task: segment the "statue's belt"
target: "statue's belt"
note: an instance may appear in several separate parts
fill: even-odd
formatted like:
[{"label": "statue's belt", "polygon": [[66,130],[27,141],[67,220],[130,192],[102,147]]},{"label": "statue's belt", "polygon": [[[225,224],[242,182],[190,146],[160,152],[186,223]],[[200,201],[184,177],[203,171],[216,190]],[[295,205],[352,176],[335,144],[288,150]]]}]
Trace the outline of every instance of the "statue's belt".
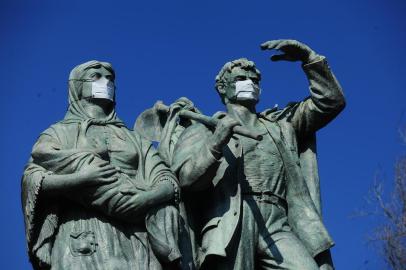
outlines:
[{"label": "statue's belt", "polygon": [[273,204],[280,206],[283,206],[286,210],[287,208],[287,202],[284,198],[269,191],[262,192],[248,191],[242,191],[242,195],[249,196],[253,196],[256,201],[268,203]]}]

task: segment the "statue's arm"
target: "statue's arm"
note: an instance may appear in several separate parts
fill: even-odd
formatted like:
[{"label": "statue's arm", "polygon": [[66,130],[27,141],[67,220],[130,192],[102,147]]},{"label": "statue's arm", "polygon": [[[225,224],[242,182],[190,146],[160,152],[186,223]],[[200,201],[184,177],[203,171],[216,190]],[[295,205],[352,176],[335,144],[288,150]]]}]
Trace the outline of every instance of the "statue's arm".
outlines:
[{"label": "statue's arm", "polygon": [[227,144],[231,136],[233,127],[237,125],[236,121],[227,117],[220,121],[213,133],[201,124],[196,124],[186,129],[181,135],[175,148],[172,168],[178,177],[182,188],[194,191],[199,191],[210,187],[215,176],[223,155],[222,151],[223,147]]},{"label": "statue's arm", "polygon": [[345,107],[345,99],[340,85],[329,67],[327,62],[324,57],[319,56],[311,62],[303,65],[303,69],[307,77],[309,82],[310,96],[306,99],[296,105],[292,111],[292,114],[290,120],[298,136],[305,136],[313,133],[326,125],[336,117]]},{"label": "statue's arm", "polygon": [[123,196],[114,206],[111,210],[112,215],[129,222],[137,219],[151,209],[159,205],[173,203],[173,202],[177,203],[179,199],[179,184],[175,176],[162,160],[156,150],[151,143],[137,136],[141,143],[141,147],[142,155],[145,160],[143,169],[144,173],[144,179],[139,179],[144,182],[134,185],[128,185],[120,188],[120,192]]},{"label": "statue's arm", "polygon": [[41,135],[32,150],[32,157],[33,163],[44,168],[44,171],[47,171],[46,177],[42,180],[41,191],[44,195],[57,196],[63,194],[68,197],[73,192],[78,189],[90,186],[107,184],[117,180],[116,173],[120,170],[107,162],[101,159],[94,153],[87,151],[81,151],[77,149],[64,149],[56,137],[46,133]]},{"label": "statue's arm", "polygon": [[[30,166],[35,166],[36,173],[42,174],[41,182],[36,185],[38,189],[38,195],[45,198],[47,197],[60,199],[64,198],[79,203],[84,207],[89,209],[93,209],[103,213],[108,216],[120,219],[129,222],[136,222],[138,217],[143,216],[138,213],[133,213],[132,218],[128,218],[128,215],[115,211],[115,207],[116,203],[133,196],[134,194],[129,195],[121,193],[121,190],[125,190],[125,186],[131,186],[121,180],[117,180],[117,174],[112,171],[108,173],[104,170],[96,169],[98,168],[87,167],[83,170],[78,172],[66,174],[55,174],[51,171],[34,164]],[[24,184],[29,187],[34,185],[30,185]],[[102,180],[105,184],[100,184]],[[28,189],[25,193],[29,194]]]},{"label": "statue's arm", "polygon": [[143,140],[143,144],[147,150],[146,154],[145,164],[146,180],[151,189],[146,192],[150,193],[148,197],[150,201],[150,205],[153,206],[164,203],[168,203],[174,200],[177,200],[179,196],[179,183],[177,179],[173,173],[166,165],[160,156],[158,152],[149,141]]},{"label": "statue's arm", "polygon": [[219,157],[219,153],[212,152],[214,151],[208,148],[209,143],[207,140],[202,146],[189,152],[188,156],[183,164],[178,171],[178,175],[181,186],[183,188],[194,191],[198,191],[203,190],[210,186],[215,175],[219,164],[219,159],[215,156]]},{"label": "statue's arm", "polygon": [[38,193],[42,197],[46,197],[71,200],[79,203],[85,207],[99,210],[111,216],[111,203],[122,197],[119,188],[123,185],[123,181],[119,178],[121,174],[119,169],[109,164],[109,162],[102,160],[95,152],[88,150],[65,148],[51,127],[41,135],[33,148],[31,161],[35,166],[36,170],[42,174],[41,182],[38,186]]},{"label": "statue's arm", "polygon": [[308,46],[296,40],[272,40],[262,44],[261,48],[265,50],[277,50],[284,53],[271,56],[271,61],[298,61],[302,62],[302,66],[309,82],[310,95],[308,98],[289,109],[288,119],[292,124],[298,136],[305,136],[313,133],[327,124],[337,116],[345,108],[345,99],[341,87],[329,67],[327,62],[324,57],[317,54]]},{"label": "statue's arm", "polygon": [[[57,196],[62,195],[68,197],[77,197],[74,193],[80,189],[88,187],[97,186],[113,183],[113,182],[117,181],[117,175],[118,169],[110,165],[106,162],[99,162],[99,163],[90,165],[80,171],[68,174],[47,174],[44,178],[42,182],[41,191],[46,195],[53,196]],[[71,193],[75,196],[70,196]]]}]

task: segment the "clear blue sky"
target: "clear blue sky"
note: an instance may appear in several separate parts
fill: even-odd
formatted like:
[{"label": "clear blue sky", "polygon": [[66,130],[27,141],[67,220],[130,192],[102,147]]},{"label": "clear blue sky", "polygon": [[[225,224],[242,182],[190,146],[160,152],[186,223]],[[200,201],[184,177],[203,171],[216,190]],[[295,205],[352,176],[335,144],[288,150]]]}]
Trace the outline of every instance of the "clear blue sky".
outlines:
[{"label": "clear blue sky", "polygon": [[244,56],[256,62],[263,75],[260,110],[304,98],[308,95],[307,82],[299,64],[293,63],[269,62],[269,54],[259,50],[259,44],[270,39],[293,38],[302,41],[319,53],[325,55],[344,89],[348,101],[346,110],[331,124],[318,133],[319,161],[325,222],[336,243],[333,254],[337,269],[382,269],[382,263],[377,253],[367,245],[367,235],[379,221],[371,218],[350,218],[363,204],[377,170],[383,171],[391,179],[395,158],[405,151],[397,132],[399,125],[405,122],[406,52],[406,4],[402,0],[316,1],[72,1],[23,1],[1,0],[0,5],[0,28],[1,127],[0,201],[1,227],[0,269],[30,269],[26,252],[20,197],[20,178],[32,146],[40,132],[63,117],[67,107],[67,81],[69,72],[75,65],[93,59],[111,62],[116,70],[118,114],[131,128],[136,117],[158,99],[169,103],[182,96],[188,96],[206,115],[224,109],[213,87],[215,75],[226,61]]}]

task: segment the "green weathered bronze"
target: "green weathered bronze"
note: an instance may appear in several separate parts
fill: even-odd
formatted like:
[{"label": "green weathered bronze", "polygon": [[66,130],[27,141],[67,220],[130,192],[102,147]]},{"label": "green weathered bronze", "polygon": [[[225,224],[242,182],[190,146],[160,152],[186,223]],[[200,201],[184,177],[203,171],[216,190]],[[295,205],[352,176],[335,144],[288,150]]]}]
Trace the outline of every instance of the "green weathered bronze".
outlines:
[{"label": "green weathered bronze", "polygon": [[[283,54],[271,56],[272,61],[300,61],[310,84],[310,97],[300,102],[292,103],[282,109],[274,108],[258,113],[255,108],[259,100],[261,75],[253,62],[243,58],[226,63],[216,78],[215,87],[228,112],[217,112],[213,117],[203,115],[188,98],[181,98],[169,106],[159,102],[138,117],[133,131],[128,129],[116,115],[114,93],[115,74],[111,65],[105,62],[91,61],[75,67],[69,76],[69,107],[64,119],[43,132],[34,146],[22,180],[22,199],[29,255],[34,269],[189,269],[229,269],[244,270],[259,269],[324,270],[333,269],[330,249],[334,244],[322,221],[319,181],[316,157],[316,132],[335,118],[345,106],[343,92],[323,56],[317,54],[303,43],[293,40],[273,40],[260,45],[263,50],[280,50]],[[150,141],[159,141],[157,152]]]},{"label": "green weathered bronze", "polygon": [[40,136],[33,148],[30,160],[24,172],[22,183],[22,201],[26,227],[26,234],[29,256],[34,269],[107,269],[175,269],[179,264],[181,255],[178,248],[178,211],[174,201],[178,195],[178,183],[172,172],[164,164],[150,142],[142,138],[139,134],[128,129],[116,115],[114,99],[96,98],[94,90],[100,90],[97,85],[112,86],[116,75],[110,63],[91,61],[75,67],[69,76],[69,107],[64,119],[45,130]]},{"label": "green weathered bronze", "polygon": [[[274,108],[258,114],[255,108],[258,100],[261,75],[254,63],[244,58],[226,63],[216,78],[216,88],[228,113],[217,113],[213,118],[219,118],[215,128],[203,124],[199,121],[177,121],[183,110],[198,111],[188,99],[182,98],[169,107],[169,113],[165,114],[156,110],[154,119],[166,119],[160,128],[147,124],[137,126],[146,133],[154,129],[155,138],[160,137],[159,153],[177,176],[181,184],[183,201],[180,208],[190,242],[184,260],[199,269],[334,269],[329,251],[334,244],[322,221],[318,173],[316,158],[315,133],[336,117],[345,105],[343,93],[324,57],[317,54],[307,46],[295,40],[273,40],[260,45],[263,50],[279,50],[284,54],[272,56],[272,60],[300,61],[310,84],[310,97],[301,102],[293,103],[282,109]],[[235,133],[236,126],[263,136],[260,141]],[[149,112],[149,117],[155,114]]]}]

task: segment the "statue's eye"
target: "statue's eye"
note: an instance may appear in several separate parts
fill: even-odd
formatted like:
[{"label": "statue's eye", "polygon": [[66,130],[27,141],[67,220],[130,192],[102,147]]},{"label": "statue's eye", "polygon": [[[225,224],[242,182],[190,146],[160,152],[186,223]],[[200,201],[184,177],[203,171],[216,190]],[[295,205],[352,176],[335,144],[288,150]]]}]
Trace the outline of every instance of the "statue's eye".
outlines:
[{"label": "statue's eye", "polygon": [[95,80],[97,80],[101,78],[101,74],[96,72],[96,73],[91,74],[91,78]]},{"label": "statue's eye", "polygon": [[244,76],[237,76],[235,79],[235,81],[242,81],[246,80],[246,77]]}]

